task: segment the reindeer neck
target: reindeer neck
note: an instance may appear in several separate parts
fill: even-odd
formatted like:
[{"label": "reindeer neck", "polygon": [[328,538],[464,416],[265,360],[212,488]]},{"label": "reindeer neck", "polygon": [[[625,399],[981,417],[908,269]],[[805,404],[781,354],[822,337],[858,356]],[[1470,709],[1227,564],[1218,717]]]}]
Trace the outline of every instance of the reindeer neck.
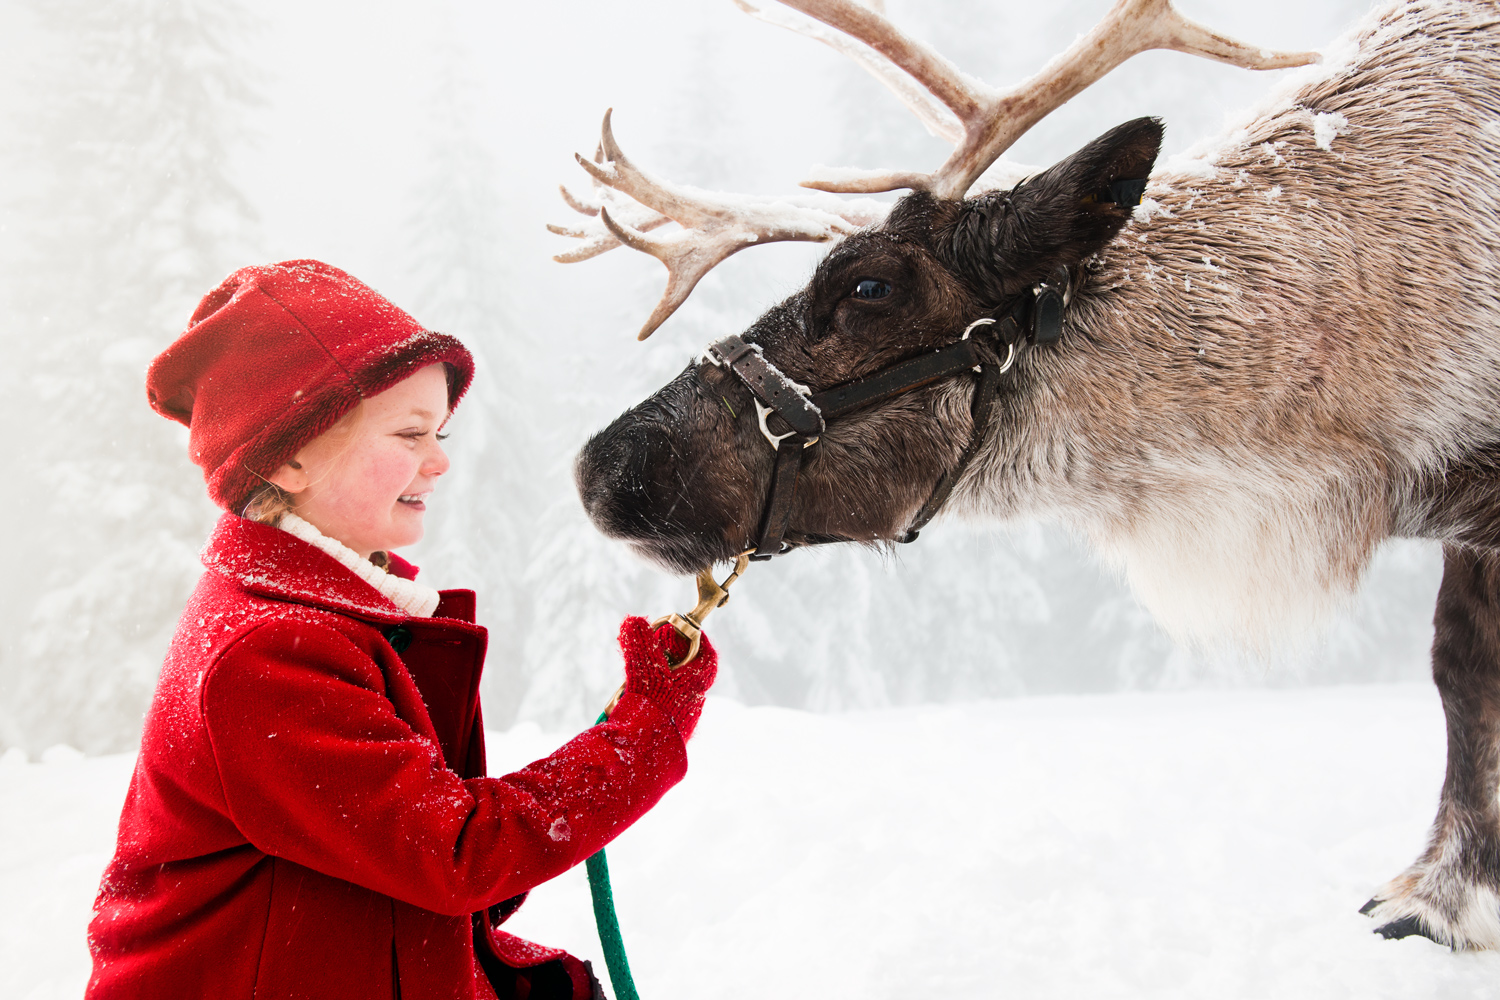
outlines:
[{"label": "reindeer neck", "polygon": [[[1351,592],[1378,541],[1420,522],[1421,483],[1500,439],[1492,373],[1499,369],[1500,208],[1453,190],[1466,176],[1494,184],[1500,159],[1500,120],[1474,93],[1500,94],[1500,55],[1470,23],[1488,16],[1474,7],[1395,8],[1360,40],[1359,54],[1346,68],[1314,80],[1247,126],[1198,169],[1158,172],[1136,217],[1094,264],[1069,310],[1061,345],[1025,355],[991,442],[959,498],[971,509],[1002,517],[1050,517],[1085,534],[1130,577],[1143,601],[1179,636],[1231,633],[1265,641],[1299,631]],[[1431,40],[1410,28],[1409,18],[1469,49],[1442,74],[1431,73]]]}]

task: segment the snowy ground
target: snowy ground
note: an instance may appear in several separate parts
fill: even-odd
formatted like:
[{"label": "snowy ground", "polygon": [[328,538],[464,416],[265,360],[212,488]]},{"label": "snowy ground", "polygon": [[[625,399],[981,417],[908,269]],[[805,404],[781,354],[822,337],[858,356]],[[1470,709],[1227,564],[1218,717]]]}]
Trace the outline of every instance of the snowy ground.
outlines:
[{"label": "snowy ground", "polygon": [[[1455,955],[1425,940],[1382,942],[1356,910],[1378,884],[1407,865],[1419,849],[1442,777],[1442,717],[1431,687],[1391,686],[1260,692],[1055,697],[826,716],[713,702],[694,744],[690,778],[609,852],[626,939],[645,999],[802,997],[1247,998],[1500,998],[1500,954]],[[84,931],[95,883],[108,854],[130,766],[128,756],[83,759],[56,749],[43,762],[0,761],[0,999],[77,998],[88,975]],[[511,923],[516,931],[599,960],[581,870],[543,888]],[[490,735],[492,769],[524,763],[563,738],[526,727]]]}]

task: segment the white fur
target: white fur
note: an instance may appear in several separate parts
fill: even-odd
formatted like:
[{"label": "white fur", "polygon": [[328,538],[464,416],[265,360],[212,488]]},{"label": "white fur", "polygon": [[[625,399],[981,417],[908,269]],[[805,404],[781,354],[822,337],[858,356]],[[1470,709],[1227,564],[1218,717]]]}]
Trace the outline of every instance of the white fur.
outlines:
[{"label": "white fur", "polygon": [[[1358,576],[1333,573],[1331,567],[1350,560],[1351,553],[1336,552],[1337,540],[1324,537],[1307,504],[1294,497],[1237,492],[1220,488],[1201,493],[1192,504],[1151,511],[1133,523],[1126,533],[1094,537],[1094,543],[1108,563],[1123,572],[1139,599],[1173,638],[1186,643],[1201,643],[1229,637],[1265,653],[1322,625],[1332,612],[1352,595]],[[1352,556],[1361,569],[1371,553],[1361,551]]]},{"label": "white fur", "polygon": [[395,605],[414,617],[432,617],[440,601],[440,594],[435,590],[415,581],[394,576],[359,555],[342,543],[325,535],[314,526],[293,513],[287,512],[277,526],[331,556],[362,579]]},{"label": "white fur", "polygon": [[1490,888],[1476,883],[1440,858],[1436,864],[1420,862],[1384,887],[1376,897],[1382,901],[1367,914],[1381,926],[1412,916],[1422,921],[1435,940],[1461,950],[1500,950],[1500,895]]}]

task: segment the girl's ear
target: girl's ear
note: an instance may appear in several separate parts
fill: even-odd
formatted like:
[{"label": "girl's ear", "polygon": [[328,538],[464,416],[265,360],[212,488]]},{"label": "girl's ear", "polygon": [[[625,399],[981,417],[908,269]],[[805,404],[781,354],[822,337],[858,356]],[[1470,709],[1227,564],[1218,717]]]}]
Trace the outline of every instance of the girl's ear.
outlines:
[{"label": "girl's ear", "polygon": [[982,289],[1001,299],[1047,277],[1059,266],[1070,268],[1103,248],[1130,219],[1160,148],[1164,128],[1158,118],[1140,118],[1114,128],[1075,153],[1012,190],[989,192],[966,201],[953,229],[951,243],[953,262]]},{"label": "girl's ear", "polygon": [[279,467],[266,478],[271,483],[288,493],[296,494],[306,489],[310,481],[309,477],[301,463],[293,459]]}]

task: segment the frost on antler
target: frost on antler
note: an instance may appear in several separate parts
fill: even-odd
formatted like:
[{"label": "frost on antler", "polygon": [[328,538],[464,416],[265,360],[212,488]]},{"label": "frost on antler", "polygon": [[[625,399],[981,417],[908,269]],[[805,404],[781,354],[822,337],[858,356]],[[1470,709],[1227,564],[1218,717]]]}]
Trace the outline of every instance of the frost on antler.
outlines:
[{"label": "frost on antler", "polygon": [[[647,232],[672,222],[667,217],[610,188],[596,180],[591,180],[592,198],[578,197],[564,185],[559,186],[560,194],[567,205],[580,214],[598,221],[601,212],[607,205],[611,210],[611,217],[636,230]],[[575,226],[548,224],[547,229],[556,234],[584,240],[583,246],[553,256],[554,261],[570,263],[586,260],[623,245],[601,221]],[[594,155],[594,163],[603,163],[604,151],[602,142]]]},{"label": "frost on antler", "polygon": [[[668,268],[667,290],[638,335],[644,340],[682,304],[704,274],[721,261],[749,245],[782,241],[827,242],[883,219],[889,207],[886,203],[804,195],[791,198],[763,198],[712,192],[664,181],[638,168],[620,149],[612,133],[610,112],[605,113],[600,150],[593,161],[577,155],[576,159],[595,182],[596,198],[587,201],[563,189],[563,197],[574,210],[598,220],[579,227],[548,226],[553,232],[586,240],[583,246],[554,258],[565,263],[587,259],[622,244],[655,257]],[[653,231],[671,221],[682,228],[654,235]]]},{"label": "frost on antler", "polygon": [[[941,199],[961,199],[1002,154],[1043,117],[1135,54],[1157,48],[1171,49],[1252,69],[1285,68],[1317,61],[1317,53],[1277,53],[1242,44],[1181,17],[1169,0],[1119,0],[1102,21],[1029,80],[1005,92],[969,77],[934,50],[904,34],[884,17],[880,0],[782,0],[782,6],[767,7],[763,0],[734,0],[746,13],[818,40],[847,55],[891,89],[932,132],[955,143],[952,155],[934,172],[821,168],[803,186],[831,194],[772,199],[710,192],[666,182],[639,169],[625,157],[613,138],[609,112],[604,117],[601,142],[593,160],[575,157],[594,182],[590,199],[561,190],[568,205],[591,220],[579,226],[548,226],[555,233],[583,240],[582,245],[554,258],[563,262],[583,261],[622,245],[656,256],[670,272],[666,292],[638,336],[644,340],[672,314],[711,267],[749,245],[780,241],[829,242],[882,219],[890,206],[876,201],[835,199],[831,193],[870,193],[908,188],[926,191]],[[1016,180],[1020,167],[1002,163],[994,172]],[[657,233],[671,221],[681,229]]]},{"label": "frost on antler", "polygon": [[[901,94],[889,79],[897,70],[922,87],[957,119],[962,133],[950,158],[931,174],[902,171],[845,171],[813,177],[804,186],[836,192],[872,192],[908,188],[925,190],[942,199],[962,198],[978,177],[1037,122],[1129,58],[1150,49],[1169,49],[1233,64],[1248,69],[1272,69],[1306,65],[1320,58],[1316,52],[1279,53],[1239,43],[1182,17],[1168,0],[1119,0],[1102,21],[1029,80],[1010,91],[1000,91],[971,78],[931,48],[907,36],[877,11],[854,0],[781,0],[788,6],[839,32],[882,57],[858,60],[879,79]],[[825,41],[822,33],[806,30],[801,19],[783,19],[774,22]],[[931,128],[932,112],[917,112]]]}]

